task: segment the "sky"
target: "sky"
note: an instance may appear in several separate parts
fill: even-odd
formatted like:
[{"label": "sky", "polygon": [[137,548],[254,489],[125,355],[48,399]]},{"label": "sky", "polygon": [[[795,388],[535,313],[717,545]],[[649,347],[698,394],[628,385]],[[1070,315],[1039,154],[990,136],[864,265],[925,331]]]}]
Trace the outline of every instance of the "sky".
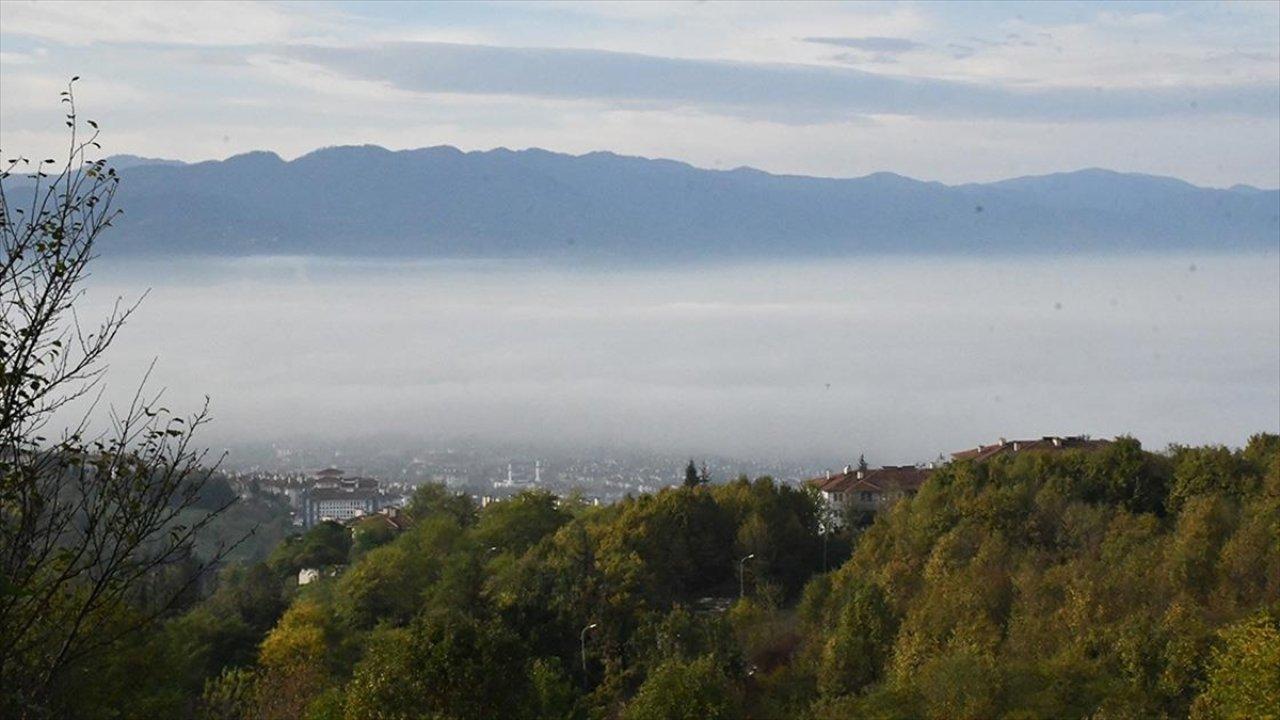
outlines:
[{"label": "sky", "polygon": [[467,150],[538,147],[575,154],[598,150],[677,159],[708,168],[757,167],[771,172],[844,177],[887,171],[956,184],[1094,167],[1174,176],[1202,185],[1280,187],[1280,3],[714,3],[138,3],[24,2],[0,2],[0,150],[32,157],[49,155],[62,143],[59,90],[75,74],[81,116],[100,122],[106,152],[196,161],[267,149],[289,159],[325,146],[369,143],[399,149],[448,144]]}]

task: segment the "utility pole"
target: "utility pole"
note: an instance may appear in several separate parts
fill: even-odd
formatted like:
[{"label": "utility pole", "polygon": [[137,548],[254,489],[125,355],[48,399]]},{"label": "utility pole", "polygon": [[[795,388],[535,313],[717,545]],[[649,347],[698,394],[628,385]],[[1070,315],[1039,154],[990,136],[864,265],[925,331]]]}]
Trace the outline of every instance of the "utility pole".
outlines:
[{"label": "utility pole", "polygon": [[745,598],[744,569],[745,562],[754,558],[756,554],[752,553],[740,559],[739,564],[740,595],[740,599]]},{"label": "utility pole", "polygon": [[580,634],[581,658],[584,675],[587,673],[587,667],[585,641],[586,633],[590,630],[598,627],[598,623],[591,623],[583,628]]}]

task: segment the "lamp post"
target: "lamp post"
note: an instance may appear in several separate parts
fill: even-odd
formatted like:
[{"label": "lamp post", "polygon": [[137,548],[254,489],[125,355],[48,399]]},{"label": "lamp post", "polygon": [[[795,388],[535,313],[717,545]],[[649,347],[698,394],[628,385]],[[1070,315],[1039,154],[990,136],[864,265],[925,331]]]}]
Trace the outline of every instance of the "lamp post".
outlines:
[{"label": "lamp post", "polygon": [[585,637],[587,632],[592,629],[598,627],[598,623],[591,623],[583,628],[580,634],[581,655],[582,665],[584,676],[587,672],[587,668],[585,644]]},{"label": "lamp post", "polygon": [[745,562],[754,558],[756,554],[752,553],[740,559],[739,564],[740,595],[740,599],[745,598],[744,569]]}]

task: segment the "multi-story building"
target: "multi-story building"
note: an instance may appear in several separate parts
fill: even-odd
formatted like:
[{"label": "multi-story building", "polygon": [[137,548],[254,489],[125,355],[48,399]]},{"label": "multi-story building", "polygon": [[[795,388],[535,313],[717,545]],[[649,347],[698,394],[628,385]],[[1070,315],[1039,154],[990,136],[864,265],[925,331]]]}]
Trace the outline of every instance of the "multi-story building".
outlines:
[{"label": "multi-story building", "polygon": [[837,518],[848,510],[867,512],[876,512],[901,499],[914,496],[933,472],[932,467],[902,466],[885,466],[877,469],[857,468],[847,465],[842,472],[810,480],[809,484],[817,488],[829,507],[837,512]]},{"label": "multi-story building", "polygon": [[372,514],[391,503],[391,499],[380,490],[378,481],[370,478],[347,478],[342,471],[335,468],[329,468],[316,473],[312,486],[302,494],[301,503],[303,525],[308,528],[326,520],[344,522],[360,516]]},{"label": "multi-story building", "polygon": [[366,489],[319,488],[308,491],[303,498],[303,518],[305,527],[311,527],[325,520],[332,520],[342,522],[358,517],[374,513],[384,505],[384,497],[379,491]]}]

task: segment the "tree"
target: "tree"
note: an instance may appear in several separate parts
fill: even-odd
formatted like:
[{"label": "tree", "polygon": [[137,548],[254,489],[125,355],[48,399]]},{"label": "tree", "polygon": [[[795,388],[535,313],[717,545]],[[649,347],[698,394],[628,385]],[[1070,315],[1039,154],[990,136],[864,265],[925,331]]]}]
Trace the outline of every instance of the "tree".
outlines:
[{"label": "tree", "polygon": [[255,717],[265,720],[289,720],[300,717],[311,702],[322,692],[330,674],[329,650],[332,640],[331,619],[326,609],[314,601],[304,599],[294,603],[262,643],[259,657],[260,673],[256,680],[254,696]]},{"label": "tree", "polygon": [[528,671],[533,713],[533,717],[550,719],[567,720],[578,716],[575,712],[576,693],[558,658],[536,658],[531,663]]},{"label": "tree", "polygon": [[[5,716],[28,717],[51,711],[69,669],[157,619],[186,588],[181,587],[139,609],[133,601],[152,575],[174,561],[186,558],[194,537],[235,499],[202,511],[195,511],[212,472],[203,452],[192,446],[193,432],[207,421],[206,409],[188,418],[175,417],[140,387],[127,408],[110,411],[106,422],[92,423],[90,406],[77,425],[55,434],[49,425],[97,390],[105,369],[101,359],[137,305],[120,304],[95,327],[82,325],[74,309],[101,236],[112,224],[118,175],[101,160],[88,161],[87,154],[99,148],[97,124],[88,120],[89,136],[83,138],[70,83],[61,100],[67,105],[68,149],[65,162],[41,161],[25,176],[14,175],[31,164],[24,158],[9,161],[0,175],[0,592],[0,688]],[[226,551],[222,548],[183,582],[187,586]]]},{"label": "tree", "polygon": [[526,490],[514,496],[487,506],[481,513],[476,529],[476,536],[482,546],[519,555],[547,536],[551,535],[571,519],[569,513],[559,507],[558,499],[553,493],[537,490]]},{"label": "tree", "polygon": [[856,692],[880,678],[896,633],[897,623],[880,589],[874,585],[856,580],[848,593],[838,624],[823,648],[818,677],[820,690],[826,695],[837,695]]},{"label": "tree", "polygon": [[359,557],[376,548],[384,545],[394,540],[397,534],[397,529],[390,524],[384,516],[376,515],[363,518],[354,523],[351,533],[352,539],[352,557]]},{"label": "tree", "polygon": [[685,471],[685,478],[684,483],[686,487],[695,487],[703,483],[698,468],[693,459],[690,459]]},{"label": "tree", "polygon": [[480,621],[456,612],[420,616],[407,628],[383,630],[376,633],[365,656],[357,663],[348,691],[346,715],[350,720],[405,718],[523,718],[532,700],[523,647],[512,633],[497,623]]},{"label": "tree", "polygon": [[443,515],[453,519],[459,526],[468,527],[474,524],[477,518],[477,510],[474,502],[466,494],[450,492],[444,485],[437,483],[429,483],[418,486],[406,507],[406,514],[415,521],[423,520],[431,517]]},{"label": "tree", "polygon": [[735,717],[737,704],[733,686],[713,656],[708,655],[690,662],[671,660],[658,667],[646,680],[623,714],[624,720],[711,720]]},{"label": "tree", "polygon": [[351,534],[342,524],[332,521],[322,521],[300,536],[289,537],[273,551],[268,562],[271,567],[283,575],[296,575],[299,570],[305,568],[319,568],[346,563],[352,546]]},{"label": "tree", "polygon": [[1225,628],[1220,634],[1225,646],[1214,652],[1208,684],[1203,694],[1194,702],[1192,716],[1198,718],[1256,718],[1272,717],[1280,706],[1280,624],[1265,613],[1261,613]]},{"label": "tree", "polygon": [[256,678],[251,671],[234,667],[225,669],[217,676],[206,680],[201,700],[200,720],[242,720],[252,716],[255,702]]}]

